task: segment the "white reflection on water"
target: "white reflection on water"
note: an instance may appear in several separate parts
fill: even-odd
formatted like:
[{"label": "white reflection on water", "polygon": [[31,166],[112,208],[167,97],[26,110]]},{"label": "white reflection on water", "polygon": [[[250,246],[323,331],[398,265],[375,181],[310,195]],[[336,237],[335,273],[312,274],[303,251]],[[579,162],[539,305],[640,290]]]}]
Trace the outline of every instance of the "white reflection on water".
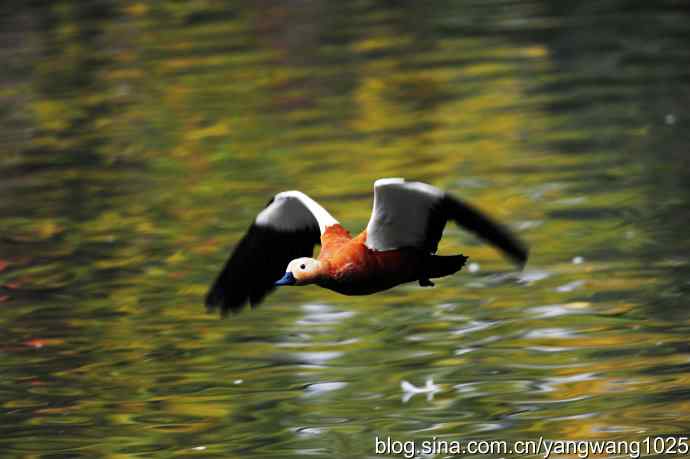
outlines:
[{"label": "white reflection on water", "polygon": [[577,280],[560,286],[556,288],[556,291],[564,293],[573,291],[585,285],[585,281],[581,280]]},{"label": "white reflection on water", "polygon": [[322,304],[306,304],[301,306],[305,312],[305,316],[296,322],[301,325],[322,324],[334,324],[348,318],[352,317],[356,314],[351,311],[339,311],[328,305]]},{"label": "white reflection on water", "polygon": [[453,335],[464,335],[489,328],[497,322],[483,321],[471,321],[470,323],[460,328],[453,330]]},{"label": "white reflection on water", "polygon": [[527,339],[544,339],[569,338],[575,336],[572,330],[564,328],[559,328],[556,327],[552,328],[543,328],[529,331],[525,333],[524,337]]},{"label": "white reflection on water", "polygon": [[589,311],[590,304],[586,302],[573,302],[575,303],[558,304],[554,304],[534,307],[527,309],[528,313],[536,318],[548,318],[574,314],[579,314]]},{"label": "white reflection on water", "polygon": [[329,361],[339,357],[343,355],[343,352],[333,351],[324,351],[322,352],[300,352],[292,353],[291,357],[296,360],[303,363],[317,365],[321,365]]},{"label": "white reflection on water", "polygon": [[337,381],[339,382],[323,382],[311,384],[306,387],[304,396],[317,396],[326,393],[334,391],[339,390],[347,386],[347,383]]},{"label": "white reflection on water", "polygon": [[404,380],[401,381],[400,385],[403,392],[402,400],[404,404],[417,394],[426,394],[427,398],[427,401],[433,400],[435,394],[441,391],[441,387],[435,384],[434,383],[432,378],[428,378],[426,381],[424,386],[416,386],[409,382]]}]

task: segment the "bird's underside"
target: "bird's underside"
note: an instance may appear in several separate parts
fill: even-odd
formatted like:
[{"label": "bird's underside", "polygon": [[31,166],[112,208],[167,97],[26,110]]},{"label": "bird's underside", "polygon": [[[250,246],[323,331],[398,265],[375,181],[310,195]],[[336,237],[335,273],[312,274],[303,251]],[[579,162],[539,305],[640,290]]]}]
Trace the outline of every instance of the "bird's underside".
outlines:
[{"label": "bird's underside", "polygon": [[421,287],[431,287],[435,285],[430,279],[440,278],[454,274],[462,268],[468,258],[464,255],[446,256],[427,255],[418,258],[425,260],[420,262],[422,269],[415,269],[412,273],[395,271],[386,273],[382,273],[376,276],[357,276],[319,281],[317,285],[345,295],[367,295],[387,290],[402,284],[416,281]]},{"label": "bird's underside", "polygon": [[[404,283],[418,281],[421,286],[434,286],[429,279],[443,277],[454,273],[461,269],[467,259],[464,255],[448,256],[439,256],[431,254],[424,250],[413,247],[381,251],[370,249],[365,243],[367,236],[365,231],[356,237],[340,243],[336,250],[323,250],[317,259],[329,266],[328,275],[314,282],[320,286],[347,295],[366,295],[389,289]],[[331,232],[343,233],[339,224],[328,229],[321,239],[326,246]]]}]

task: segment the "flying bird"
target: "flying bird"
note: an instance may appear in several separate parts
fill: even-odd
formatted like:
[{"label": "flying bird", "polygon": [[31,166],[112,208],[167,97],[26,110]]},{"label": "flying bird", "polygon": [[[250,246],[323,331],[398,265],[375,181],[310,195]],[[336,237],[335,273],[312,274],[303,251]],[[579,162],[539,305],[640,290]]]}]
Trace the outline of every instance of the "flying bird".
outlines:
[{"label": "flying bird", "polygon": [[[366,295],[385,290],[404,283],[418,281],[421,286],[434,286],[430,279],[452,275],[464,266],[468,258],[463,255],[435,256],[446,222],[451,220],[498,248],[522,269],[528,258],[528,248],[504,226],[496,222],[469,204],[429,184],[396,178],[386,178],[375,181],[373,210],[366,229],[354,238],[327,210],[301,191],[287,191],[276,194],[256,218],[234,250],[207,294],[206,304],[209,311],[219,307],[222,314],[240,311],[248,301],[255,308],[276,286],[315,284],[345,295]],[[315,244],[322,245],[318,258],[311,258]]]}]

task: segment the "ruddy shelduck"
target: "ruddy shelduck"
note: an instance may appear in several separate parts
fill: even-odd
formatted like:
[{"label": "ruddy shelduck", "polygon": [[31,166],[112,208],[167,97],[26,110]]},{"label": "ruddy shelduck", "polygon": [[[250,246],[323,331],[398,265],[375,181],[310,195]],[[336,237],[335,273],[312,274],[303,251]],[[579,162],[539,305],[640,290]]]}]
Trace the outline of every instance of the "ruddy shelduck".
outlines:
[{"label": "ruddy shelduck", "polygon": [[[354,238],[336,219],[314,200],[300,191],[279,192],[258,215],[232,254],[207,294],[206,304],[209,309],[220,307],[222,313],[239,311],[247,301],[256,307],[275,286],[315,284],[345,295],[364,295],[382,291],[407,282],[418,281],[421,286],[434,286],[430,279],[447,276],[461,270],[468,258],[463,255],[441,256],[435,255],[446,221],[451,220],[498,248],[521,268],[526,263],[528,255],[527,247],[505,227],[494,221],[474,207],[426,183],[405,181],[401,178],[386,178],[375,181],[373,210],[366,229]],[[314,246],[321,243],[319,258],[311,258]]]}]

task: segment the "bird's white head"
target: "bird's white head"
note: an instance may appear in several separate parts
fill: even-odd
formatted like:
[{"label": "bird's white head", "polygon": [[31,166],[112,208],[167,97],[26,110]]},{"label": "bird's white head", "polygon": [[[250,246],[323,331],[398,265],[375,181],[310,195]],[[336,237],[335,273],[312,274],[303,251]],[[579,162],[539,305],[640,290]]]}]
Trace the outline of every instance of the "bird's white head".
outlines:
[{"label": "bird's white head", "polygon": [[292,260],[288,265],[284,276],[275,283],[275,285],[304,285],[314,283],[320,277],[322,265],[318,260],[307,257],[303,257]]}]

